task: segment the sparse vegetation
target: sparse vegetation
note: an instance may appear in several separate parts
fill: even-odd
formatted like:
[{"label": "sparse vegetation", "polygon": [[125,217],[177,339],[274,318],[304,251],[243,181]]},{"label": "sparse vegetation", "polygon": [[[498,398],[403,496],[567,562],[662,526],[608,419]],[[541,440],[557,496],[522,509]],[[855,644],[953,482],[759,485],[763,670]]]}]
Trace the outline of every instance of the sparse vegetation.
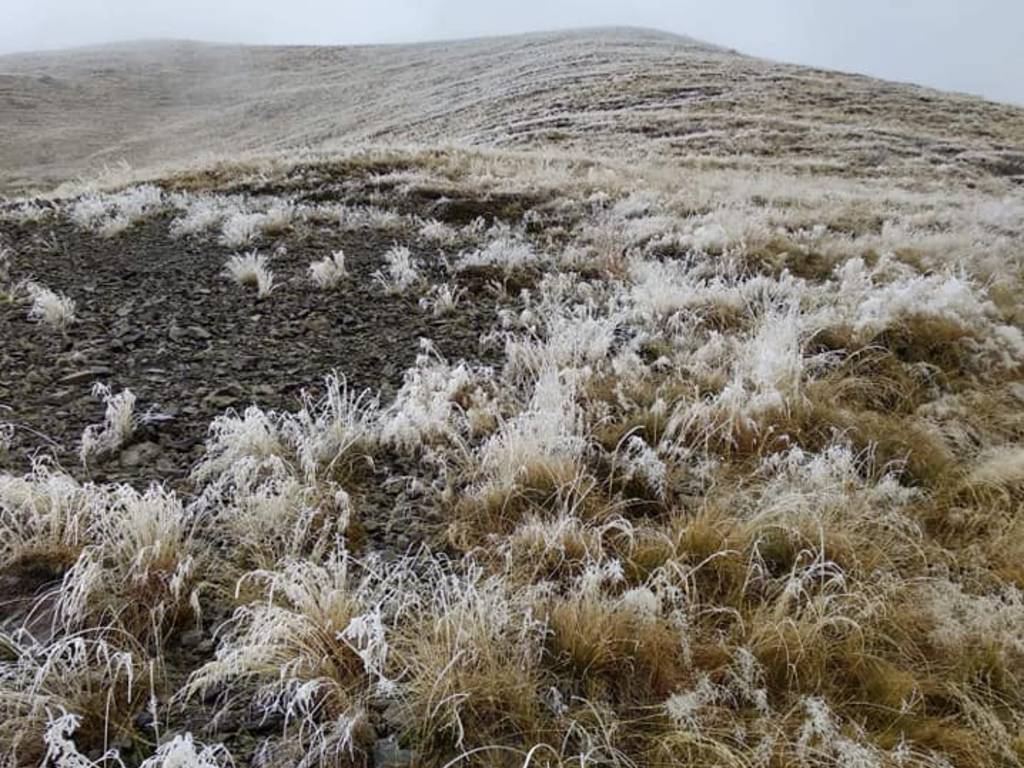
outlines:
[{"label": "sparse vegetation", "polygon": [[384,254],[385,268],[374,273],[373,277],[389,294],[400,294],[405,292],[415,285],[421,278],[418,262],[407,247],[396,245]]},{"label": "sparse vegetation", "polygon": [[73,299],[34,282],[30,282],[25,285],[25,291],[32,302],[28,314],[29,319],[40,322],[53,330],[63,332],[74,323],[76,318],[77,304]]},{"label": "sparse vegetation", "polygon": [[225,274],[240,285],[256,289],[258,299],[267,298],[274,289],[274,273],[268,266],[268,257],[254,250],[244,254],[235,254],[228,261],[225,267]]},{"label": "sparse vegetation", "polygon": [[312,263],[309,268],[310,277],[317,286],[323,290],[334,288],[349,275],[345,263],[345,255],[342,249],[334,252],[329,256]]}]

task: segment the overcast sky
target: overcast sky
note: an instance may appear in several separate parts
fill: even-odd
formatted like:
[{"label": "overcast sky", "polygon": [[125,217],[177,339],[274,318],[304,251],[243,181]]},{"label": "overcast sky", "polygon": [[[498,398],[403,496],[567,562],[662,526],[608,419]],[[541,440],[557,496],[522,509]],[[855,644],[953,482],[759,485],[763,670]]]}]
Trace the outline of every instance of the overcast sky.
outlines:
[{"label": "overcast sky", "polygon": [[333,44],[413,41],[610,24],[648,26],[689,35],[756,55],[981,94],[996,99],[1024,104],[1024,0],[514,0],[505,3],[486,0],[0,0],[0,52],[53,48],[135,38],[170,37],[232,42]]}]

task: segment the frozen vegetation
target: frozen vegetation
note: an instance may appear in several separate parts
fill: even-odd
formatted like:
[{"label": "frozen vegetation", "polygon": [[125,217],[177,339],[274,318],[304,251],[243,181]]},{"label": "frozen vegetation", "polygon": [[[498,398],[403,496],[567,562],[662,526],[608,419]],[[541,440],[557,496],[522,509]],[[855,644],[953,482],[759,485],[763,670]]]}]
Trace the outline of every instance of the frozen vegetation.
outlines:
[{"label": "frozen vegetation", "polygon": [[[143,228],[201,253],[248,316],[244,334],[275,334],[270,308],[285,297],[309,296],[302,319],[319,335],[345,334],[358,317],[317,325],[317,307],[383,305],[431,330],[398,369],[395,387],[364,390],[350,383],[349,358],[324,359],[322,380],[299,381],[286,409],[252,401],[213,418],[183,480],[125,458],[163,423],[137,413],[132,370],[114,372],[134,388],[94,386],[105,412],[71,448],[80,460],[64,468],[12,417],[0,437],[0,577],[30,606],[0,631],[0,757],[12,766],[215,768],[239,763],[266,766],[835,766],[921,768],[1016,766],[1024,763],[1024,399],[1024,192],[1003,178],[888,176],[874,167],[839,173],[828,153],[783,168],[709,161],[675,166],[524,149],[369,149],[243,160],[65,197],[15,201],[0,208],[1,233],[15,233],[0,257],[0,305],[60,333],[28,327],[51,354],[64,354],[91,310],[33,279],[21,231],[124,243]],[[468,343],[455,344],[457,327],[479,306],[494,307]],[[374,359],[384,381],[392,326],[382,325]],[[381,535],[382,522],[408,529],[401,547]],[[197,284],[186,299],[204,307],[209,287]],[[52,282],[75,296],[91,296],[85,285]],[[221,340],[201,338],[202,355]]]}]

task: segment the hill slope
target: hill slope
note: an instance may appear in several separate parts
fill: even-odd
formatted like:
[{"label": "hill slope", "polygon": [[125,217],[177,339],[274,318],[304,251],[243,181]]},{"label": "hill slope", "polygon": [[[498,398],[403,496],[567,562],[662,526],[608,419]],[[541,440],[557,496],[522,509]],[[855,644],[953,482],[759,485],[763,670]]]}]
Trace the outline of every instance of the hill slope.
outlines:
[{"label": "hill slope", "polygon": [[330,148],[363,142],[446,143],[510,147],[548,146],[560,150],[697,159],[744,165],[799,165],[866,174],[992,173],[1019,177],[1024,174],[1024,109],[856,76],[767,62],[662,33],[622,28],[416,45],[356,47],[243,47],[178,42],[146,43],[0,57],[0,189],[57,182],[123,160],[137,167],[188,160],[200,152],[218,155],[296,147]]},{"label": "hill slope", "polygon": [[6,58],[3,163],[8,185],[50,184],[125,155],[139,168],[28,199],[0,199],[0,765],[92,768],[258,767],[747,768],[1018,768],[1024,764],[1024,194],[1020,181],[1021,111],[969,98],[761,62],[664,34],[609,30],[393,48],[275,49],[164,44]]}]

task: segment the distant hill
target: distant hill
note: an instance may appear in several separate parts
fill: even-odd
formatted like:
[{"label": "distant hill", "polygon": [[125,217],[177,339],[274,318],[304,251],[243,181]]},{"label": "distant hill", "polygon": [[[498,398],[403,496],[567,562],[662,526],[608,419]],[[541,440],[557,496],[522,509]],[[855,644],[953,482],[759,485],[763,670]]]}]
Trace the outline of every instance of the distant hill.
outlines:
[{"label": "distant hill", "polygon": [[196,157],[304,147],[330,148],[363,143],[461,144],[508,147],[542,147],[602,155],[649,157],[744,167],[806,167],[841,174],[1024,179],[1024,109],[967,96],[755,59],[683,37],[647,30],[612,28],[409,45],[317,47],[216,45],[182,41],[152,41],[0,57],[0,192],[44,187],[124,161],[136,167],[187,162]]}]

